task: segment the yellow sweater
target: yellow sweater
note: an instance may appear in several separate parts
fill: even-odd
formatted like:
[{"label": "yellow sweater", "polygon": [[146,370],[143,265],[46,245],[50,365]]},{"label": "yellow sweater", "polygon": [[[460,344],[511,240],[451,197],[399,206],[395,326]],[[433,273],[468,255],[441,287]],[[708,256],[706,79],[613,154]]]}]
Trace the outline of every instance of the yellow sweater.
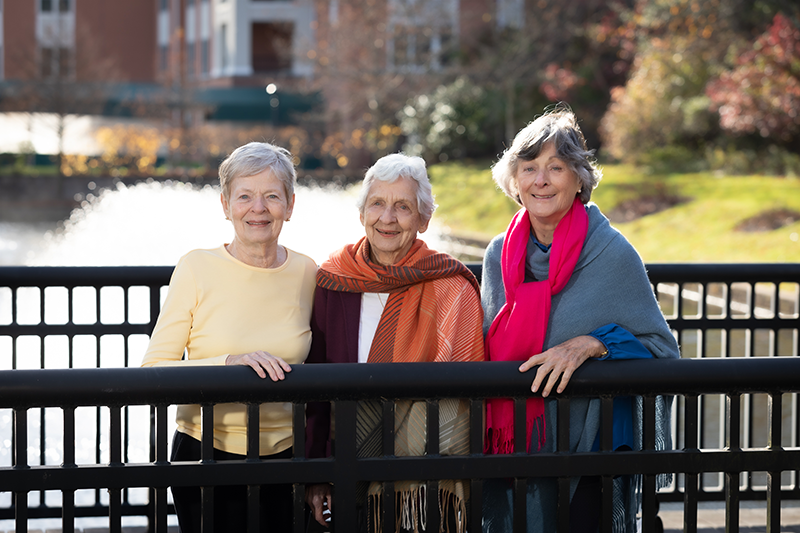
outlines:
[{"label": "yellow sweater", "polygon": [[[316,263],[310,258],[287,249],[288,257],[282,266],[272,269],[252,267],[235,259],[222,246],[209,250],[195,250],[182,257],[174,270],[167,295],[141,366],[224,365],[228,354],[239,354],[262,350],[281,358],[290,364],[302,364],[307,357],[311,342],[310,320],[315,286]],[[260,406],[260,455],[271,455],[285,450],[292,446],[291,404],[271,403]],[[246,410],[243,404],[219,404],[214,409],[214,447],[230,453],[246,455]],[[181,405],[177,411],[178,430],[199,440],[201,436],[200,405]]]}]

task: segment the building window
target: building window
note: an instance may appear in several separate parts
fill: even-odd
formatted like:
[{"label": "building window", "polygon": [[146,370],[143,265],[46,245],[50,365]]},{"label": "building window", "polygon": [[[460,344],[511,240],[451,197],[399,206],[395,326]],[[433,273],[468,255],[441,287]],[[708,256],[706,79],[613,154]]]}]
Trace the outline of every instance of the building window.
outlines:
[{"label": "building window", "polygon": [[196,54],[195,52],[196,44],[192,42],[187,44],[187,75],[191,78],[195,76],[196,67],[195,69]]},{"label": "building window", "polygon": [[41,0],[40,8],[41,12],[51,12],[52,10],[52,0]]},{"label": "building window", "polygon": [[201,43],[201,72],[204,76],[209,73],[209,43],[208,39],[204,39]]},{"label": "building window", "polygon": [[437,70],[452,63],[453,34],[449,27],[434,28],[429,26],[403,25],[395,25],[392,34],[390,53],[390,60],[395,68],[416,70],[423,69],[430,69]]},{"label": "building window", "polygon": [[287,22],[273,22],[269,23],[252,23],[252,67],[254,72],[259,73],[270,72],[291,69],[292,63],[292,49],[293,23]]},{"label": "building window", "polygon": [[168,9],[168,0],[160,0],[160,11],[167,11]]},{"label": "building window", "polygon": [[228,66],[228,54],[227,31],[227,24],[222,24],[220,30],[220,66],[224,73]]},{"label": "building window", "polygon": [[167,45],[159,45],[159,69],[163,72],[167,70],[168,66],[168,49]]},{"label": "building window", "polygon": [[42,78],[68,77],[71,73],[72,67],[71,49],[62,47],[58,48],[42,47],[40,50],[40,73]]},{"label": "building window", "polygon": [[70,10],[70,1],[68,0],[59,0],[59,11],[63,13],[71,11]]}]

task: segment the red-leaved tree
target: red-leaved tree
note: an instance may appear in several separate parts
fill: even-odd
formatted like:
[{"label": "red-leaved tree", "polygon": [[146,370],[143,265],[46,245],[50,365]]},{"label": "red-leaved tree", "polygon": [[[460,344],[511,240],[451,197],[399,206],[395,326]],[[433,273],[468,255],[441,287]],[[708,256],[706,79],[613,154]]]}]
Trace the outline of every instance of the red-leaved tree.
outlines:
[{"label": "red-leaved tree", "polygon": [[795,21],[779,13],[775,16],[769,29],[756,40],[752,48],[738,57],[733,68],[725,72],[707,85],[706,93],[720,116],[720,125],[723,129],[737,133],[757,133],[764,137],[790,144],[800,141],[800,28]]}]

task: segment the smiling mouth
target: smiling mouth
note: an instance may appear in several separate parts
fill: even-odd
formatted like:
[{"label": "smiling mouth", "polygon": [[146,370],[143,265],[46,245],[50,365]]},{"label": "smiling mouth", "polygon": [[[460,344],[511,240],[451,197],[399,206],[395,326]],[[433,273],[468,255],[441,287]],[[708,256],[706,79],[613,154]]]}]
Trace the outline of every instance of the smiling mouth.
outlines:
[{"label": "smiling mouth", "polygon": [[548,195],[539,195],[533,194],[532,196],[537,199],[549,199],[554,197],[555,195],[556,194]]},{"label": "smiling mouth", "polygon": [[401,233],[399,231],[395,231],[381,230],[376,228],[376,232],[383,236],[392,237],[397,235]]},{"label": "smiling mouth", "polygon": [[272,222],[268,221],[248,221],[247,224],[251,226],[262,227],[269,225]]}]

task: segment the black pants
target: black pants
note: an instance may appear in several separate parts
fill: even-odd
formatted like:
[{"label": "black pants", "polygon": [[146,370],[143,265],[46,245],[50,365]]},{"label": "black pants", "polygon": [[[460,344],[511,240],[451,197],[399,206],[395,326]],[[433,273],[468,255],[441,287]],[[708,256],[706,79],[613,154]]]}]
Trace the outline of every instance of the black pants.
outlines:
[{"label": "black pants", "polygon": [[570,504],[570,533],[595,533],[598,531],[602,506],[602,489],[601,478],[598,476],[584,476],[581,477]]},{"label": "black pants", "polygon": [[[260,532],[281,533],[291,531],[292,525],[292,486],[288,484],[269,484],[260,486]],[[247,530],[247,487],[243,485],[231,486],[221,486],[214,487],[214,530],[219,533],[232,532],[243,532]],[[197,487],[171,487],[173,498],[181,533],[201,533],[201,489]],[[173,441],[171,461],[199,461],[201,457],[201,443],[196,439],[183,433],[176,431]],[[214,461],[245,460],[246,456],[225,452],[214,448]],[[289,450],[269,456],[262,456],[261,459],[276,459],[291,458],[293,451]]]}]

